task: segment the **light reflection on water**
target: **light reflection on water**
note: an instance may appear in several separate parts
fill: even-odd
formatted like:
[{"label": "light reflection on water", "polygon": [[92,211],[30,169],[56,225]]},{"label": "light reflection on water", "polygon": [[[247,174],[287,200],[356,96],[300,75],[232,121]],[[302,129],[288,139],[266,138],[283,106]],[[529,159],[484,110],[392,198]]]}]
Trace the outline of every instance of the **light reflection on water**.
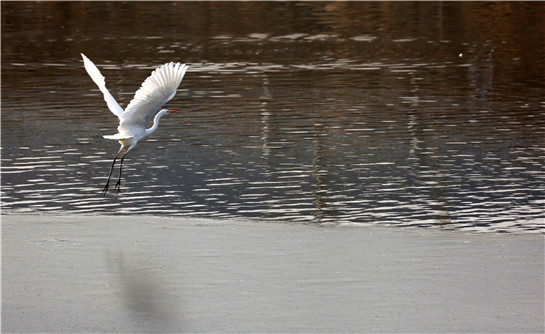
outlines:
[{"label": "light reflection on water", "polygon": [[[92,45],[113,39],[95,32],[59,56],[34,57],[17,52],[20,42],[12,36],[13,49],[3,52],[2,73],[2,206],[5,212],[40,212],[94,214],[149,214],[222,218],[245,217],[306,223],[350,225],[434,226],[475,231],[539,232],[544,230],[545,128],[543,81],[524,65],[529,74],[522,74],[503,61],[518,58],[518,50],[502,49],[502,42],[457,39],[452,35],[437,39],[402,32],[360,31],[345,21],[339,31],[315,31],[312,14],[299,29],[289,32],[286,27],[249,26],[241,31],[215,27],[195,40],[181,33],[175,37],[158,34],[123,36],[132,50],[143,48],[139,59],[109,59],[97,51],[89,55],[100,67],[114,96],[125,106],[140,83],[163,60],[181,59],[191,63],[188,74],[171,106],[185,112],[162,120],[159,131],[133,151],[126,160],[121,196],[101,196],[100,191],[118,144],[102,139],[102,135],[115,133],[115,118],[107,111],[101,95],[84,71],[78,55]],[[5,38],[10,38],[10,26],[3,27]],[[280,11],[286,10],[279,4],[266,3]],[[52,33],[46,25],[40,32],[45,35]],[[517,60],[533,64],[536,58]]]}]

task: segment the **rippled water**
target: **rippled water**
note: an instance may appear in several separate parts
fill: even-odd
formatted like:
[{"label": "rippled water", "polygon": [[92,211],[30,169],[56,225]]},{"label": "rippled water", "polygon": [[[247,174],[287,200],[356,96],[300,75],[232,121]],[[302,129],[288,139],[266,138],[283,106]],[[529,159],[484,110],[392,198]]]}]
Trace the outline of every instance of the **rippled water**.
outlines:
[{"label": "rippled water", "polygon": [[[451,229],[510,232],[542,232],[545,228],[545,62],[545,4],[539,3],[367,3],[176,2],[166,3],[10,3],[2,2],[2,209],[6,212],[105,214],[152,214],[178,216],[247,217],[305,223],[416,226],[438,226]],[[162,118],[159,130],[126,158],[121,195],[100,196],[117,144],[101,137],[116,132],[116,119],[107,109],[101,95],[84,70],[78,53],[83,52],[100,67],[112,93],[124,107],[136,89],[155,67],[172,60],[187,62],[191,67],[170,106],[184,112]]]}]

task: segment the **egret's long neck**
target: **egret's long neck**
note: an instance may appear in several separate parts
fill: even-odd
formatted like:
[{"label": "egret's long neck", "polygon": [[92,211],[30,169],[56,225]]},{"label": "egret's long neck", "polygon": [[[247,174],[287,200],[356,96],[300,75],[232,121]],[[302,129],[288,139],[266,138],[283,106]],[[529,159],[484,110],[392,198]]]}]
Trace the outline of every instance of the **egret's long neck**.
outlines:
[{"label": "egret's long neck", "polygon": [[146,129],[145,136],[148,136],[155,132],[158,127],[159,123],[159,119],[167,113],[159,112],[155,115],[153,122],[153,126],[148,129]]}]

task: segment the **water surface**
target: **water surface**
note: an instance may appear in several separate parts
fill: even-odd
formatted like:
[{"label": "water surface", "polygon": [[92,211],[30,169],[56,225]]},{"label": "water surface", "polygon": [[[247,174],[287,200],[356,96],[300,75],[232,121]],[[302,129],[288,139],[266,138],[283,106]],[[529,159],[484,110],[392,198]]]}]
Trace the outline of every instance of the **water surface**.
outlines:
[{"label": "water surface", "polygon": [[[510,232],[542,232],[545,227],[545,62],[545,3],[496,3],[258,2],[144,2],[112,3],[2,2],[2,206],[4,213],[15,212],[71,214],[146,214],[224,218],[240,217],[316,224],[357,225],[430,226],[464,230]],[[176,60],[191,65],[177,95],[167,106],[183,112],[162,118],[159,130],[126,158],[121,195],[100,196],[117,143],[103,139],[101,135],[116,133],[116,119],[107,109],[102,96],[83,68],[79,53],[84,52],[101,70],[113,95],[125,107],[143,80],[159,65]]]}]

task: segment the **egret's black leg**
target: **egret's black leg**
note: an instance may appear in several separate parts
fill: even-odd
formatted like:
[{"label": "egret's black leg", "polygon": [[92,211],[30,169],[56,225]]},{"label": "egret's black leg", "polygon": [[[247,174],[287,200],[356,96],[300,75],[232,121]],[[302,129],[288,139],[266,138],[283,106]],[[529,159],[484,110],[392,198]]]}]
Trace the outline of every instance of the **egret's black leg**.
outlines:
[{"label": "egret's black leg", "polygon": [[127,154],[129,153],[130,149],[126,152],[121,159],[120,163],[119,176],[114,189],[117,189],[117,194],[119,194],[121,190],[120,191],[121,180],[122,172],[122,168],[123,162]]},{"label": "egret's black leg", "polygon": [[109,172],[107,181],[103,189],[103,191],[102,193],[104,197],[109,187],[109,184],[110,180],[115,164],[116,160],[121,152],[123,148],[123,146],[121,146],[121,147],[114,157],[113,162],[112,164]]}]

